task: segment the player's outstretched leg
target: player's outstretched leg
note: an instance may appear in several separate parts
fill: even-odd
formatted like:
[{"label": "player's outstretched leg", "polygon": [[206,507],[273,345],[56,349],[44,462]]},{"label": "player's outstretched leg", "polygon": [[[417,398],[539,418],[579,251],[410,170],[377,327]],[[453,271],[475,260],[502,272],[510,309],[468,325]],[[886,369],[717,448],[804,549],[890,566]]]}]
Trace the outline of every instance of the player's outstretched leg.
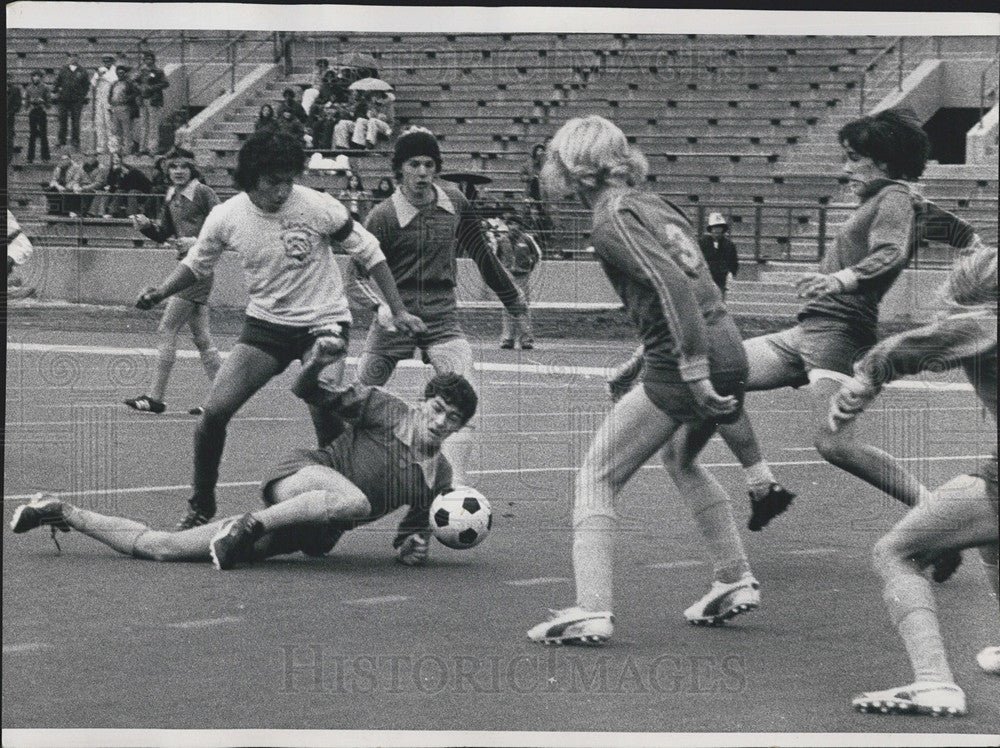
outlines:
[{"label": "player's outstretched leg", "polygon": [[939,488],[913,509],[875,544],[872,564],[884,583],[883,596],[891,618],[904,642],[916,677],[913,683],[899,688],[865,693],[853,700],[852,704],[857,710],[877,713],[921,714],[958,716],[966,712],[964,692],[956,685],[947,660],[930,583],[921,572],[929,561],[947,550],[997,544],[997,517],[986,494],[986,482],[980,477],[958,476]]},{"label": "player's outstretched leg", "polygon": [[684,618],[694,625],[717,625],[736,616],[756,609],[760,603],[759,584],[753,575],[733,517],[729,498],[719,483],[697,461],[697,457],[716,429],[714,423],[684,424],[661,453],[664,464],[679,492],[687,501],[713,561],[713,582],[709,592],[684,612]]}]

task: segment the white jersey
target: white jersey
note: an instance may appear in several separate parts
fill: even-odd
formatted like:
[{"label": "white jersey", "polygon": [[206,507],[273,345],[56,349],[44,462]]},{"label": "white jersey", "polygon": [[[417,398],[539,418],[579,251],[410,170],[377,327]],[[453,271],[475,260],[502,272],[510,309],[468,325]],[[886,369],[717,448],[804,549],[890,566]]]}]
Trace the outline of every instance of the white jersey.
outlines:
[{"label": "white jersey", "polygon": [[278,212],[268,213],[258,209],[244,192],[213,208],[208,216],[196,242],[182,262],[200,279],[210,275],[223,250],[228,249],[238,252],[245,274],[249,301],[246,312],[248,316],[276,324],[312,327],[351,320],[343,282],[332,248],[336,246],[352,254],[356,263],[368,270],[385,260],[377,239],[360,225],[352,221],[349,212],[340,202],[330,196],[299,185],[293,185],[291,194]]},{"label": "white jersey", "polygon": [[7,255],[18,265],[22,265],[31,257],[33,250],[33,246],[26,236],[21,232],[19,224],[11,212],[7,209]]}]

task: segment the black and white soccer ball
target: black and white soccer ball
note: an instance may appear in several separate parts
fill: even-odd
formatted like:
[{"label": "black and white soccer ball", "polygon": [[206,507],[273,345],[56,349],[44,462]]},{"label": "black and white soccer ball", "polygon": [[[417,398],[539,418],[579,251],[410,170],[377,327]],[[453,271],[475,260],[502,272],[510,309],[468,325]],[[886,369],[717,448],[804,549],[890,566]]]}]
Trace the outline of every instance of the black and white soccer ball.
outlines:
[{"label": "black and white soccer ball", "polygon": [[443,544],[454,549],[468,549],[480,543],[488,535],[492,522],[492,513],[490,505],[486,498],[475,489],[467,486],[458,486],[436,497],[430,507],[430,523],[433,534]]}]

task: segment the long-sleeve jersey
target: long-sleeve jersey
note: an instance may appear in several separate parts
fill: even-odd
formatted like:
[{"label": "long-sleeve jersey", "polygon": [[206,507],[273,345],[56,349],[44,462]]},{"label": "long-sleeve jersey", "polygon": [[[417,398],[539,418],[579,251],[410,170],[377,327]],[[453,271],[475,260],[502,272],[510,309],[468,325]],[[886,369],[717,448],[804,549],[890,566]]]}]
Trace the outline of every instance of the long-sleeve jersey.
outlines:
[{"label": "long-sleeve jersey", "polygon": [[429,528],[428,509],[434,497],[451,487],[453,478],[451,465],[439,451],[429,456],[423,456],[414,448],[412,424],[415,409],[402,400],[379,388],[355,384],[345,388],[326,389],[323,384],[318,384],[309,392],[300,393],[306,402],[336,414],[346,422],[345,431],[322,449],[332,467],[357,486],[367,497],[372,508],[371,513],[359,523],[371,522],[407,504],[411,508],[400,528],[401,535]]},{"label": "long-sleeve jersey", "polygon": [[739,332],[727,311],[693,235],[690,223],[679,209],[656,196],[629,188],[614,188],[605,192],[594,207],[591,240],[608,278],[622,300],[630,317],[640,332],[645,348],[646,378],[655,381],[657,373],[678,372],[684,381],[706,379],[711,374],[734,374],[745,371],[746,361]]},{"label": "long-sleeve jersey", "polygon": [[141,233],[157,242],[162,242],[171,237],[197,237],[208,216],[214,207],[219,204],[218,198],[211,188],[197,180],[193,180],[181,190],[170,188],[159,220],[143,229]]},{"label": "long-sleeve jersey", "polygon": [[889,180],[876,180],[861,195],[862,203],[838,231],[833,248],[824,255],[819,267],[821,273],[834,275],[846,285],[843,292],[824,295],[807,302],[798,315],[799,320],[811,317],[830,317],[873,328],[877,327],[879,302],[902,272],[909,259],[914,217],[913,197],[907,185]]},{"label": "long-sleeve jersey", "polygon": [[455,289],[457,277],[457,256],[466,255],[475,262],[485,282],[509,309],[522,298],[511,277],[490,250],[479,221],[465,197],[452,187],[435,185],[436,201],[427,207],[415,208],[398,189],[391,197],[374,207],[367,217],[366,226],[378,240],[408,311],[418,316],[433,315],[455,307]]},{"label": "long-sleeve jersey", "polygon": [[245,273],[249,300],[246,315],[271,323],[302,327],[312,327],[351,320],[340,271],[332,250],[333,243],[348,252],[366,271],[385,260],[377,239],[351,219],[347,209],[334,197],[294,184],[289,197],[277,212],[269,213],[256,208],[246,193],[240,193],[213,209],[204,224],[196,242],[182,262],[200,279],[210,275],[223,250],[232,249],[238,253]]}]

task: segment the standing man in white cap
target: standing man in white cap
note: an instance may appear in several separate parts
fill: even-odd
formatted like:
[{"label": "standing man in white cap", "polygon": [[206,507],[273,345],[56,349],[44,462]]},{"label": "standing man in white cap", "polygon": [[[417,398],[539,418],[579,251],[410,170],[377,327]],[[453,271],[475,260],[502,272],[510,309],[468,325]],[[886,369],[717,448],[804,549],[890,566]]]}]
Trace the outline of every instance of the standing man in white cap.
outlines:
[{"label": "standing man in white cap", "polygon": [[735,276],[738,271],[738,258],[735,246],[728,236],[728,224],[720,212],[712,212],[708,220],[708,232],[699,239],[699,246],[709,268],[711,277],[725,298],[727,282],[730,275]]}]

